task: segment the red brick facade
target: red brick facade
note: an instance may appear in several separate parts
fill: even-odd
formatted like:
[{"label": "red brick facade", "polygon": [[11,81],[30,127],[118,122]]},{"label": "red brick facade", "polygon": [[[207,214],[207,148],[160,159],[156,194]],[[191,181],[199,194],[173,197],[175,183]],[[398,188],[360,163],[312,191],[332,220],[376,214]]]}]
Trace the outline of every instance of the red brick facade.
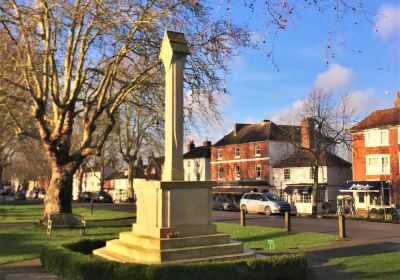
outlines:
[{"label": "red brick facade", "polygon": [[[365,147],[365,132],[357,132],[352,134],[353,140],[353,180],[357,181],[370,180],[390,180],[392,183],[392,203],[396,203],[400,201],[400,188],[399,181],[400,183],[399,166],[399,156],[400,146],[398,136],[398,130],[400,127],[389,127],[389,146],[373,147]],[[366,156],[374,154],[390,154],[390,175],[366,175]]]},{"label": "red brick facade", "polygon": [[[267,140],[258,142],[238,144],[234,144],[216,147],[212,147],[211,152],[211,179],[214,181],[233,181],[237,180],[235,168],[240,165],[240,180],[244,181],[249,180],[269,180],[269,144]],[[261,178],[256,179],[256,166],[257,164],[261,165]],[[223,178],[219,179],[218,176],[218,167],[222,167],[224,171]],[[258,144],[260,148],[260,155],[255,155],[255,148]],[[235,151],[238,147],[240,151],[240,156],[235,158]],[[218,160],[218,150],[222,152],[222,157]]]}]

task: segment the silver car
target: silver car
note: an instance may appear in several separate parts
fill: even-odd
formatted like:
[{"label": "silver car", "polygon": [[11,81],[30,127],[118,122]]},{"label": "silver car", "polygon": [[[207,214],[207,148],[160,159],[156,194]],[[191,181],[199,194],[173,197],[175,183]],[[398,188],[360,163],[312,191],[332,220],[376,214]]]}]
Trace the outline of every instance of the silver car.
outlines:
[{"label": "silver car", "polygon": [[270,193],[260,193],[252,192],[250,193],[245,193],[240,201],[240,208],[246,212],[265,213],[265,215],[277,214],[286,212],[291,210],[291,205],[278,196],[274,194]]}]

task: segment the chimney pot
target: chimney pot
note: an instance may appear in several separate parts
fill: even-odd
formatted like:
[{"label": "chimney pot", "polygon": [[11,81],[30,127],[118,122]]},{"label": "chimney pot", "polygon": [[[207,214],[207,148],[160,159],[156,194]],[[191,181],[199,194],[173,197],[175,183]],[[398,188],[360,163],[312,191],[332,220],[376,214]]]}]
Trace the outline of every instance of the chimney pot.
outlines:
[{"label": "chimney pot", "polygon": [[400,108],[400,91],[397,92],[397,97],[395,101],[395,108]]},{"label": "chimney pot", "polygon": [[191,138],[191,141],[190,139],[187,146],[188,152],[189,152],[193,150],[194,150],[195,146],[194,142]]}]

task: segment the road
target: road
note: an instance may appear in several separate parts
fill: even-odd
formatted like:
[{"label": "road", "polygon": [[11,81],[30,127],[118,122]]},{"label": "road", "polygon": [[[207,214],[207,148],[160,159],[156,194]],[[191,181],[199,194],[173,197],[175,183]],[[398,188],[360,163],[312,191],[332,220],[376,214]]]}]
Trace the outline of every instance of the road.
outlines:
[{"label": "road", "polygon": [[[370,222],[357,220],[347,219],[346,224],[347,235],[353,239],[363,240],[373,242],[391,242],[400,243],[400,224],[376,222]],[[338,234],[338,223],[337,219],[325,218],[321,219],[315,218],[305,218],[292,216],[292,231],[305,231],[332,234]],[[250,225],[272,227],[284,227],[284,220],[283,216],[266,216],[262,214],[246,214],[246,224]],[[135,212],[136,206],[132,203],[112,204],[106,203],[98,204],[100,203],[94,204],[95,209],[99,209],[119,211],[130,211]],[[239,212],[213,211],[214,221],[218,222],[239,223]],[[90,207],[90,203],[82,203],[74,202],[74,207]]]}]

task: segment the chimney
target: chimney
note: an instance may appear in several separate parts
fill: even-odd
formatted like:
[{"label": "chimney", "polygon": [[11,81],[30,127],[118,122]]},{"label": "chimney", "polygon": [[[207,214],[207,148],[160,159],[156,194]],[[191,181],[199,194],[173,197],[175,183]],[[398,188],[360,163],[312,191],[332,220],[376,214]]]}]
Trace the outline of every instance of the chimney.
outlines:
[{"label": "chimney", "polygon": [[397,92],[397,97],[395,101],[395,108],[400,108],[400,91]]},{"label": "chimney", "polygon": [[311,137],[310,133],[312,128],[312,119],[310,118],[306,118],[301,121],[301,143],[302,147],[306,148],[310,148],[311,146]]},{"label": "chimney", "polygon": [[208,139],[207,137],[203,143],[203,146],[206,147],[211,147],[211,143]]},{"label": "chimney", "polygon": [[193,150],[194,150],[195,146],[194,142],[191,138],[191,141],[190,139],[187,146],[188,152],[189,152]]},{"label": "chimney", "polygon": [[244,127],[250,124],[235,123],[233,129],[234,135],[235,135]]},{"label": "chimney", "polygon": [[261,124],[265,124],[271,122],[271,120],[265,119],[264,118],[261,122]]}]

